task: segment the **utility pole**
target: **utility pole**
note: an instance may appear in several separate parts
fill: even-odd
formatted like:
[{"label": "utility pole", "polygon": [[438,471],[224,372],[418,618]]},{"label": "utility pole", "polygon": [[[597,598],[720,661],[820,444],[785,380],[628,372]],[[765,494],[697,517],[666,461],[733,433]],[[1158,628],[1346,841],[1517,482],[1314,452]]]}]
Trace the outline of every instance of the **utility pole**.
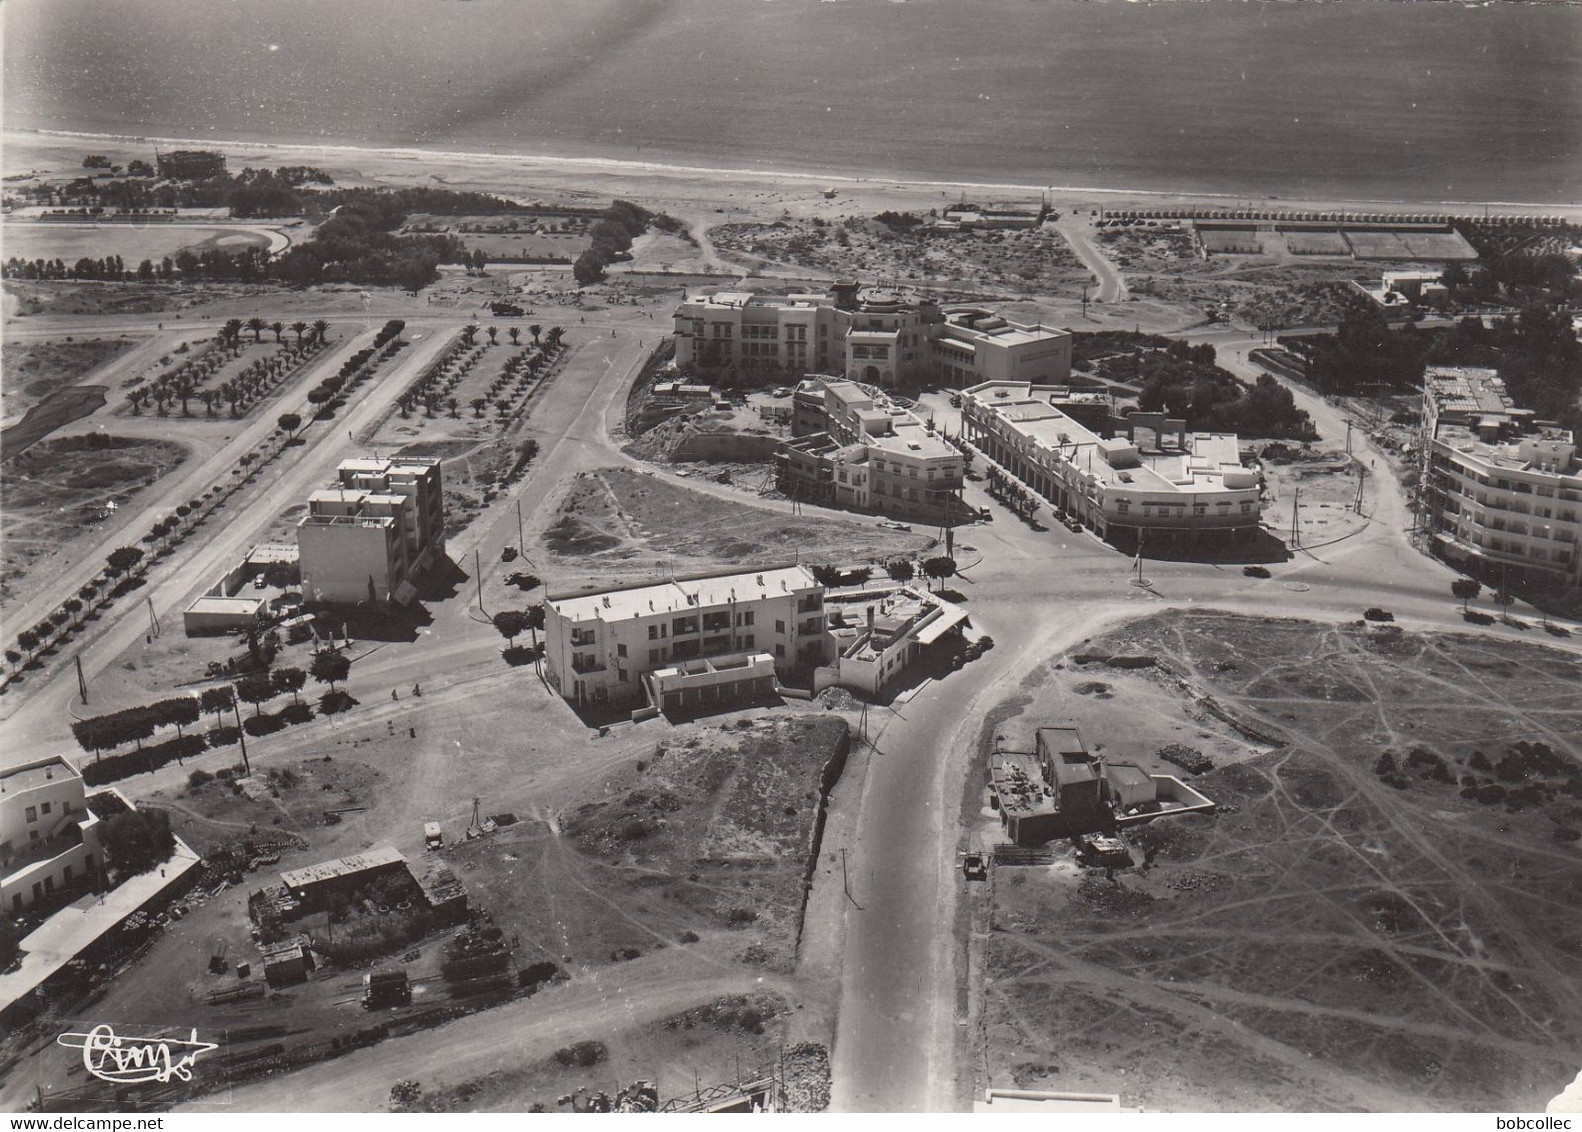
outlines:
[{"label": "utility pole", "polygon": [[1352,452],[1352,423],[1349,417],[1346,418],[1346,432],[1345,451],[1349,456]]},{"label": "utility pole", "polygon": [[1299,504],[1300,488],[1295,488],[1293,495],[1293,511],[1290,538],[1292,546],[1299,546]]},{"label": "utility pole", "polygon": [[157,638],[160,634],[160,626],[151,600],[151,596],[145,594],[145,601],[147,605],[150,621],[150,635]]},{"label": "utility pole", "polygon": [[79,653],[74,657],[81,701],[85,706],[88,702],[88,696],[86,682]]},{"label": "utility pole", "polygon": [[521,508],[520,498],[518,497],[515,502],[515,506],[519,533],[518,550],[520,554],[524,550],[525,546],[523,534],[523,522]]},{"label": "utility pole", "polygon": [[478,549],[475,547],[475,574],[477,590],[478,604],[480,612],[485,612],[483,599],[482,588],[481,555]]},{"label": "utility pole", "polygon": [[245,776],[251,777],[250,765],[245,740],[245,733],[239,711],[239,697],[234,683],[231,687],[232,693],[232,705],[237,727]]}]

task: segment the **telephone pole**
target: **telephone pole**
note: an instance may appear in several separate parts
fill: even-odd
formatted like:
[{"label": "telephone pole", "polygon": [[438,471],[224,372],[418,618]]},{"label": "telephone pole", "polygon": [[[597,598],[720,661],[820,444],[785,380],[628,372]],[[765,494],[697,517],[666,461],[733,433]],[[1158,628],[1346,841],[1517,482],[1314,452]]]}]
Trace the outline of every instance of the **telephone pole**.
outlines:
[{"label": "telephone pole", "polygon": [[1290,537],[1291,545],[1300,546],[1299,529],[1299,503],[1300,489],[1296,488],[1293,494],[1293,510]]},{"label": "telephone pole", "polygon": [[85,706],[88,702],[88,696],[87,687],[79,653],[74,658],[81,700]]},{"label": "telephone pole", "polygon": [[481,612],[485,612],[483,599],[482,588],[481,555],[478,549],[475,547],[475,574],[477,590],[478,605]]}]

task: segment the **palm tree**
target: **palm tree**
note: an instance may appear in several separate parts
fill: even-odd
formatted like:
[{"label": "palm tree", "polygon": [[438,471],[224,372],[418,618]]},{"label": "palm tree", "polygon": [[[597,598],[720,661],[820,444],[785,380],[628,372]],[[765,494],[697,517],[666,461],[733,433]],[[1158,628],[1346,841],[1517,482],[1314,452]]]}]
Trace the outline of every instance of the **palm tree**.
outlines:
[{"label": "palm tree", "polygon": [[548,332],[547,339],[551,348],[556,348],[560,345],[564,332],[563,328],[559,326],[552,326]]},{"label": "palm tree", "polygon": [[458,410],[460,402],[456,397],[453,396],[448,398],[446,403],[450,415],[453,419],[458,417]]},{"label": "palm tree", "polygon": [[321,345],[325,339],[325,335],[330,325],[325,319],[318,319],[313,322],[312,327],[314,337]]},{"label": "palm tree", "polygon": [[486,333],[489,339],[489,343],[492,347],[497,344],[498,327],[491,325],[486,328]]},{"label": "palm tree", "polygon": [[476,324],[467,324],[461,332],[464,345],[469,347],[473,344],[478,328]]},{"label": "palm tree", "polygon": [[471,399],[470,404],[474,411],[476,418],[481,418],[483,414],[483,410],[487,407],[488,401],[486,397],[479,396]]},{"label": "palm tree", "polygon": [[528,328],[530,334],[533,340],[535,347],[539,345],[542,326],[538,324],[531,324]]},{"label": "palm tree", "polygon": [[304,331],[308,329],[308,325],[305,321],[298,320],[291,324],[290,329],[296,334],[296,342],[300,347]]},{"label": "palm tree", "polygon": [[233,346],[243,328],[243,324],[240,319],[231,318],[224,323],[219,334],[220,342]]},{"label": "palm tree", "polygon": [[139,391],[128,394],[126,400],[130,405],[134,415],[141,415],[142,395]]},{"label": "palm tree", "polygon": [[507,332],[513,346],[519,345],[520,332],[520,328],[516,326],[511,326]]},{"label": "palm tree", "polygon": [[269,328],[273,333],[277,344],[281,343],[281,336],[284,329],[284,324],[280,321],[275,321],[269,324]]},{"label": "palm tree", "polygon": [[266,323],[259,317],[255,316],[248,319],[246,323],[246,328],[255,334],[255,344],[261,343],[261,333],[266,327]]}]

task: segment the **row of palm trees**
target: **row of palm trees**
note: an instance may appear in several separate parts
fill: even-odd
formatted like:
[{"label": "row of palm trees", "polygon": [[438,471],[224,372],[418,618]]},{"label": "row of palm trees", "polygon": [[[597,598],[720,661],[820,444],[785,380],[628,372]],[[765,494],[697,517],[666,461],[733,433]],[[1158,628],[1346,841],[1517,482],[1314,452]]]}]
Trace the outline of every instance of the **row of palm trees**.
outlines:
[{"label": "row of palm trees", "polygon": [[[261,342],[262,333],[267,329],[273,332],[276,343],[281,343],[283,331],[288,327],[281,321],[267,322],[255,315],[245,321],[233,318],[226,321],[217,336],[220,341],[235,346],[244,329],[254,334],[255,344]],[[330,324],[322,318],[310,323],[298,320],[288,326],[296,336],[296,342],[300,345],[306,334],[310,340],[322,343]]]}]

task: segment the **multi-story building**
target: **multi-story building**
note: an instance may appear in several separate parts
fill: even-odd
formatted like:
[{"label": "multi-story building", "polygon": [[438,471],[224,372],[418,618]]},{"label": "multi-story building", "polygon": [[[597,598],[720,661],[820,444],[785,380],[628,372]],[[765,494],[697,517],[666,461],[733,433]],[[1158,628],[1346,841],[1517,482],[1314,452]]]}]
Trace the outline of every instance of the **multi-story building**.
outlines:
[{"label": "multi-story building", "polygon": [[1435,552],[1492,583],[1553,589],[1582,587],[1582,466],[1573,433],[1534,418],[1533,411],[1516,408],[1494,370],[1468,367],[1432,367],[1425,373],[1423,414],[1425,471],[1420,503]]},{"label": "multi-story building", "polygon": [[680,710],[768,693],[777,675],[823,664],[830,646],[824,617],[824,590],[804,565],[784,565],[754,571],[717,573],[587,593],[552,595],[546,600],[545,655],[548,681],[567,699],[578,705],[648,703],[662,710]]},{"label": "multi-story building", "polygon": [[675,311],[676,361],[681,368],[713,373],[726,369],[835,374],[887,388],[945,383],[961,384],[993,378],[1029,381],[1061,381],[1070,375],[1071,336],[1068,331],[1014,323],[979,308],[942,308],[939,304],[896,291],[862,287],[851,281],[834,283],[828,293],[803,293],[773,296],[733,290],[690,296]]},{"label": "multi-story building", "polygon": [[776,455],[777,486],[792,498],[934,522],[948,522],[967,518],[971,513],[960,499],[964,469],[963,455],[908,410],[889,403],[850,381],[813,378],[803,382],[793,396],[793,439],[783,443]]},{"label": "multi-story building", "polygon": [[445,523],[440,461],[432,458],[366,459],[343,460],[338,469],[339,486],[315,491],[309,499],[309,513],[297,527],[303,597],[309,603],[342,604],[395,602],[406,605],[416,595],[415,578],[445,559]]},{"label": "multi-story building", "polygon": [[[1077,418],[1091,421],[1088,402],[1072,406],[1076,416],[1060,407],[1073,395],[1067,388],[1000,381],[982,383],[962,392],[962,437],[1037,494],[1114,545],[1127,549],[1181,549],[1251,540],[1259,526],[1261,490],[1257,471],[1243,466],[1235,434],[1187,433],[1184,422],[1156,413],[1135,413],[1111,419],[1097,432]],[[1138,435],[1139,429],[1150,436],[1146,446]]]},{"label": "multi-story building", "polygon": [[18,912],[62,894],[96,887],[103,868],[103,856],[99,841],[99,820],[86,805],[83,780],[75,768],[64,758],[51,757],[0,770],[0,905],[8,912]]},{"label": "multi-story building", "polygon": [[223,154],[215,151],[179,150],[166,153],[156,153],[157,176],[165,179],[180,180],[200,180],[226,176],[226,160]]}]

